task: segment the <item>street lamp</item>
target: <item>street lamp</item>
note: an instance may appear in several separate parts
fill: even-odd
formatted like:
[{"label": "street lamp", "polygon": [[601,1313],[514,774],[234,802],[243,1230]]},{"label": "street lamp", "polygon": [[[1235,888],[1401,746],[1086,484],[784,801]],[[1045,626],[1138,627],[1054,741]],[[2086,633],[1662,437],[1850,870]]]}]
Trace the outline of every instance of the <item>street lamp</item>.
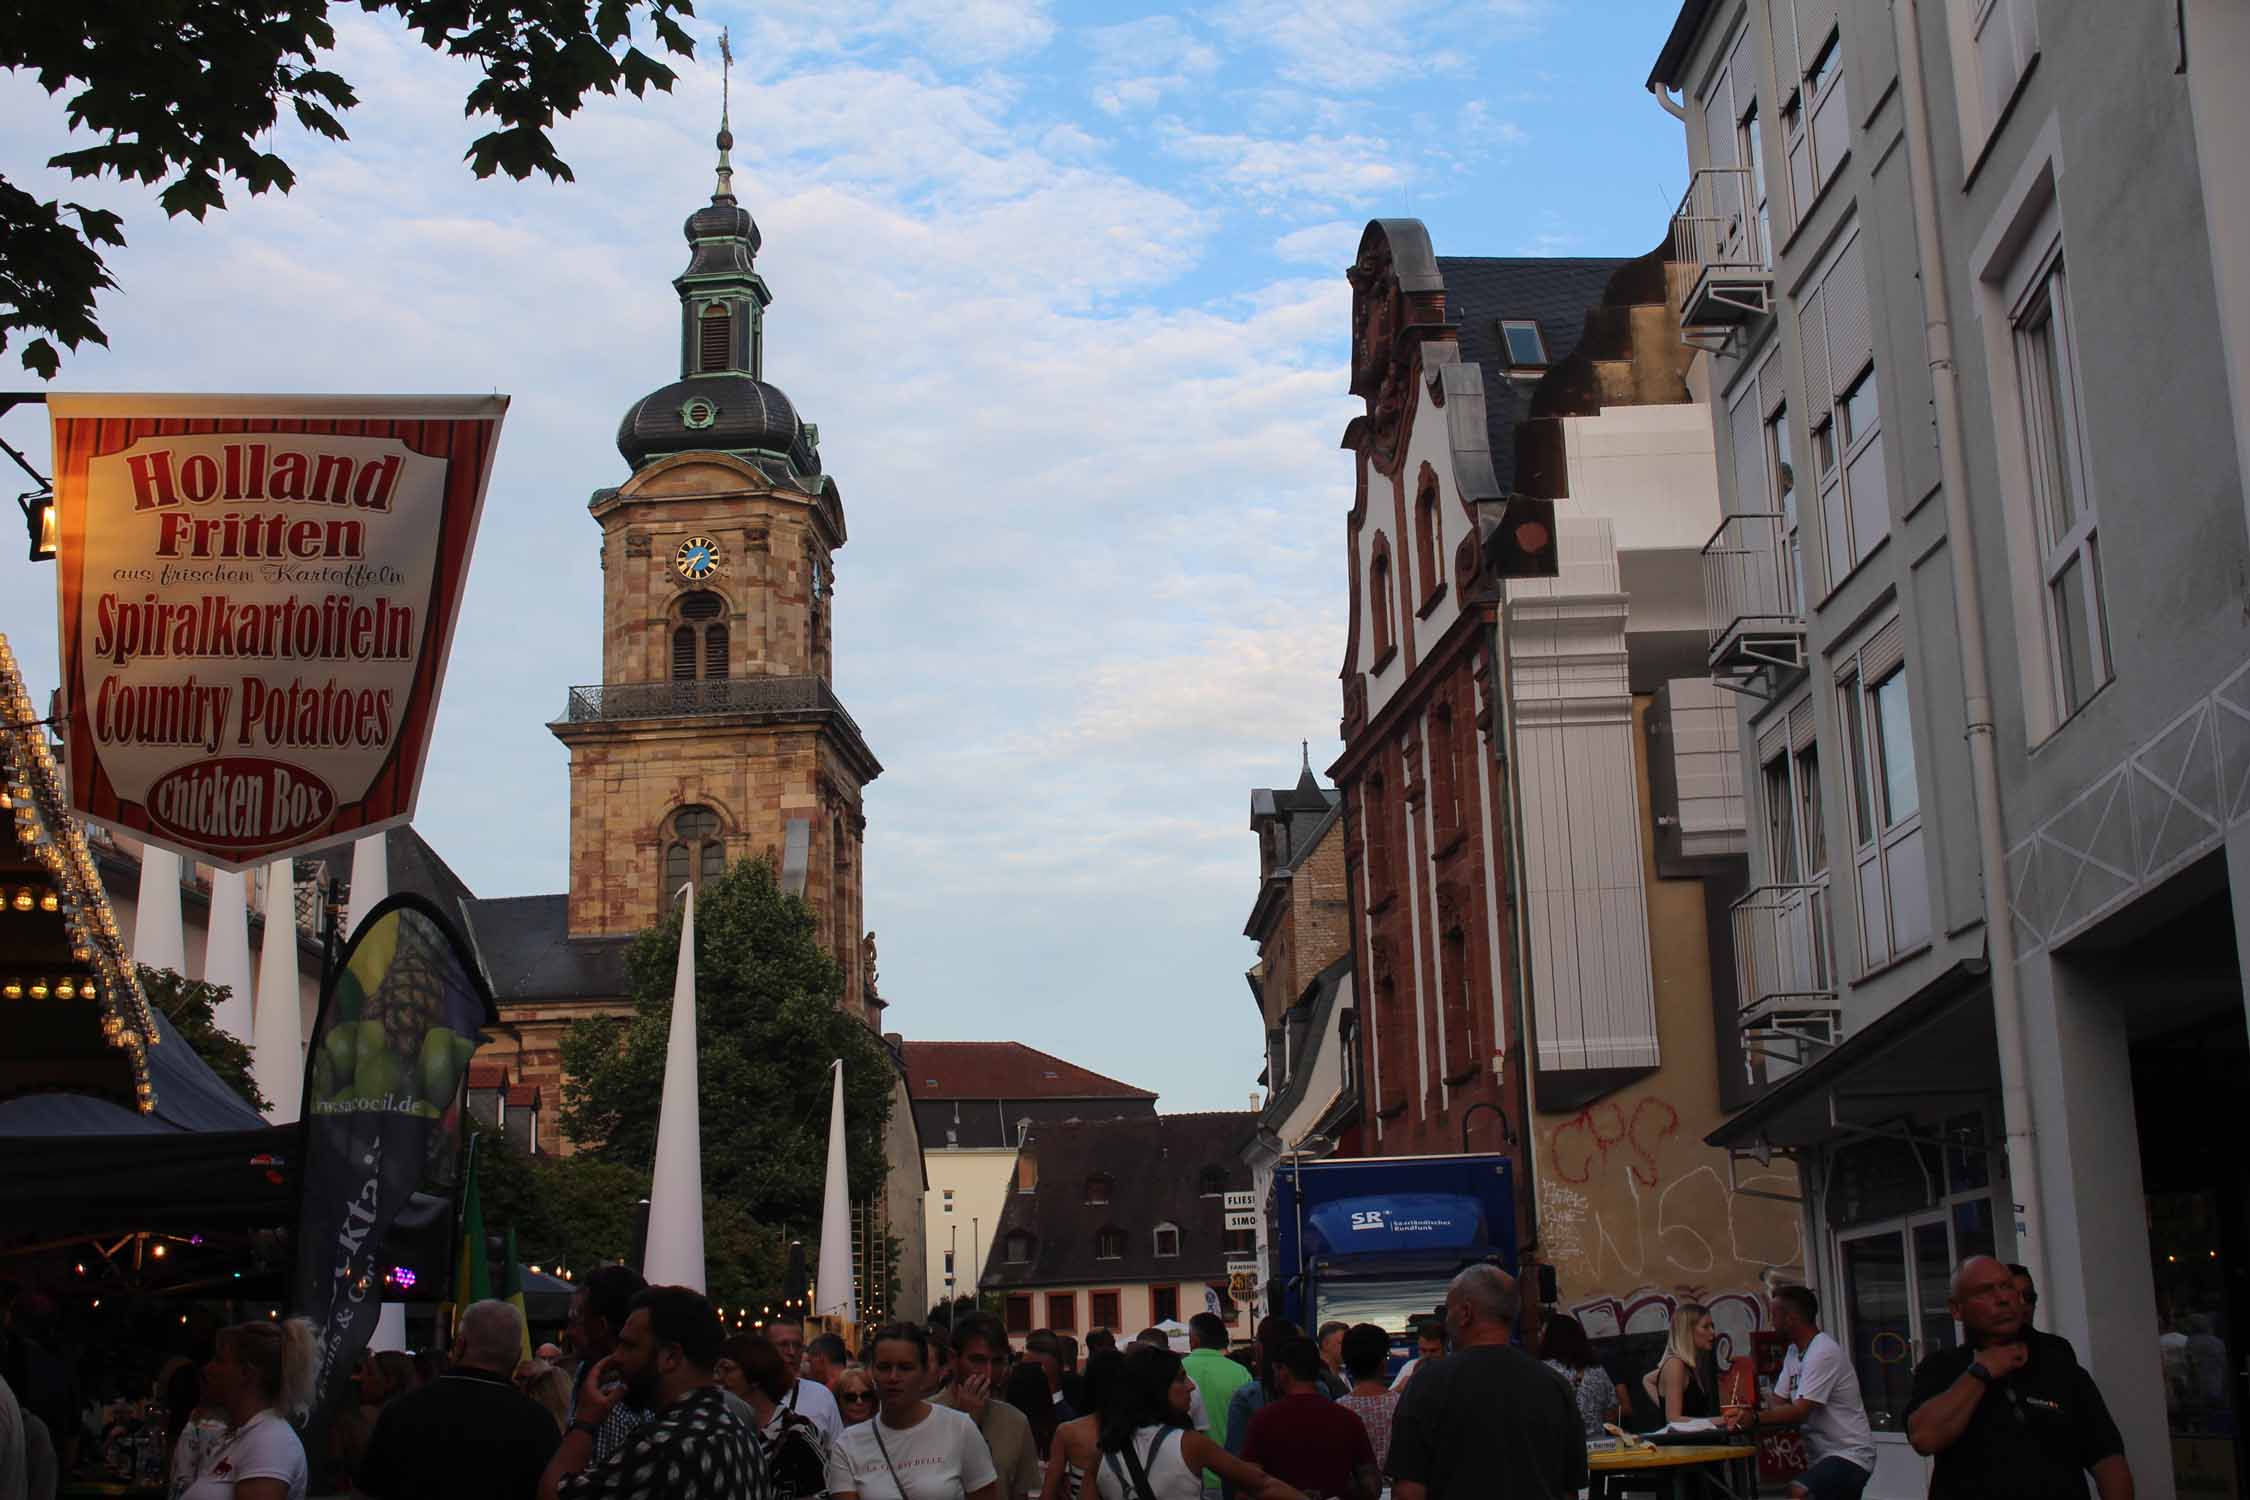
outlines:
[{"label": "street lamp", "polygon": [[20,495],[17,502],[24,514],[30,543],[29,558],[33,562],[54,560],[57,552],[57,527],[53,493],[47,489]]}]

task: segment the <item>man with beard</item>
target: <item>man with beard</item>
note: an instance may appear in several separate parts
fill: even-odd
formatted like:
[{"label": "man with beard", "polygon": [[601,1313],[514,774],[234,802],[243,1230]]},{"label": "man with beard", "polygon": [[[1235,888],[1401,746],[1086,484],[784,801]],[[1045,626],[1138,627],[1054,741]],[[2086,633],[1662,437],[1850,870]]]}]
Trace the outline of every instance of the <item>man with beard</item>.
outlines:
[{"label": "man with beard", "polygon": [[[700,1294],[684,1287],[652,1287],[635,1297],[612,1354],[589,1365],[581,1380],[574,1419],[540,1484],[540,1500],[772,1500],[760,1444],[729,1410],[713,1374],[723,1346],[723,1331],[711,1303]],[[622,1447],[604,1459],[593,1459],[593,1437],[620,1399],[649,1413]]]}]

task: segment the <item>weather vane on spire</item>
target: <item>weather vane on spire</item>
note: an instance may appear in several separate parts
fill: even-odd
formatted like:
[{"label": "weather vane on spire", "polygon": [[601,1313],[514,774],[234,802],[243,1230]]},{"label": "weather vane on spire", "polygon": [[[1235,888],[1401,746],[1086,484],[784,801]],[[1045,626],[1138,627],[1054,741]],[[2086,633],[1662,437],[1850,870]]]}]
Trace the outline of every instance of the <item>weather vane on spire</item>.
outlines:
[{"label": "weather vane on spire", "polygon": [[732,200],[731,167],[729,156],[733,142],[729,120],[731,104],[731,45],[729,31],[722,27],[721,47],[722,65],[722,119],[716,142],[719,152],[714,200]]}]

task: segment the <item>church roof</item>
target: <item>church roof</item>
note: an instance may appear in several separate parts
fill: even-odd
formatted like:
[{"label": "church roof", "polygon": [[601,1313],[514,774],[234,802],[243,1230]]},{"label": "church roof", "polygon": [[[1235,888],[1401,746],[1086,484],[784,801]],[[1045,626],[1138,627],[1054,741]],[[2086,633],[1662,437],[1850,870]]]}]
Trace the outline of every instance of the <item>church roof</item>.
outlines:
[{"label": "church roof", "polygon": [[743,373],[689,375],[640,398],[625,414],[616,437],[619,451],[636,469],[659,456],[688,451],[756,451],[785,457],[796,474],[817,474],[820,462],[792,402],[777,386]]},{"label": "church roof", "polygon": [[568,895],[554,894],[465,901],[463,906],[469,939],[499,1004],[534,1000],[621,999],[631,993],[624,958],[633,936],[571,937],[567,929]]}]

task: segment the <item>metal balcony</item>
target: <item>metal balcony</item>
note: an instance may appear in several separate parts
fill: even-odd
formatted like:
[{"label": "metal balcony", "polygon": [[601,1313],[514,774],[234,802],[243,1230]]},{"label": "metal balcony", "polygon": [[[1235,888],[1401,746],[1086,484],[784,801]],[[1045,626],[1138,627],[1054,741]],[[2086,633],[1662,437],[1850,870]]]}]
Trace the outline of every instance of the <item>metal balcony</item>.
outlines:
[{"label": "metal balcony", "polygon": [[834,714],[857,735],[860,731],[827,683],[817,676],[791,675],[573,686],[558,724],[579,724],[641,719],[749,714],[771,715]]},{"label": "metal balcony", "polygon": [[1805,628],[1799,596],[1797,566],[1789,551],[1783,516],[1777,513],[1753,513],[1728,516],[1702,549],[1704,587],[1709,634],[1708,659],[1713,675],[1723,683],[1736,686],[1762,672],[1801,671],[1805,662]]},{"label": "metal balcony", "polygon": [[1734,329],[1771,313],[1774,281],[1765,222],[1755,206],[1751,171],[1731,167],[1696,170],[1671,224],[1669,278],[1672,302],[1678,313],[1684,342],[1706,349],[1722,348]]},{"label": "metal balcony", "polygon": [[1802,1067],[1842,1040],[1841,1012],[1835,979],[1827,884],[1764,885],[1748,892],[1731,908],[1740,1011],[1738,1023],[1751,1082],[1770,1082]]}]

